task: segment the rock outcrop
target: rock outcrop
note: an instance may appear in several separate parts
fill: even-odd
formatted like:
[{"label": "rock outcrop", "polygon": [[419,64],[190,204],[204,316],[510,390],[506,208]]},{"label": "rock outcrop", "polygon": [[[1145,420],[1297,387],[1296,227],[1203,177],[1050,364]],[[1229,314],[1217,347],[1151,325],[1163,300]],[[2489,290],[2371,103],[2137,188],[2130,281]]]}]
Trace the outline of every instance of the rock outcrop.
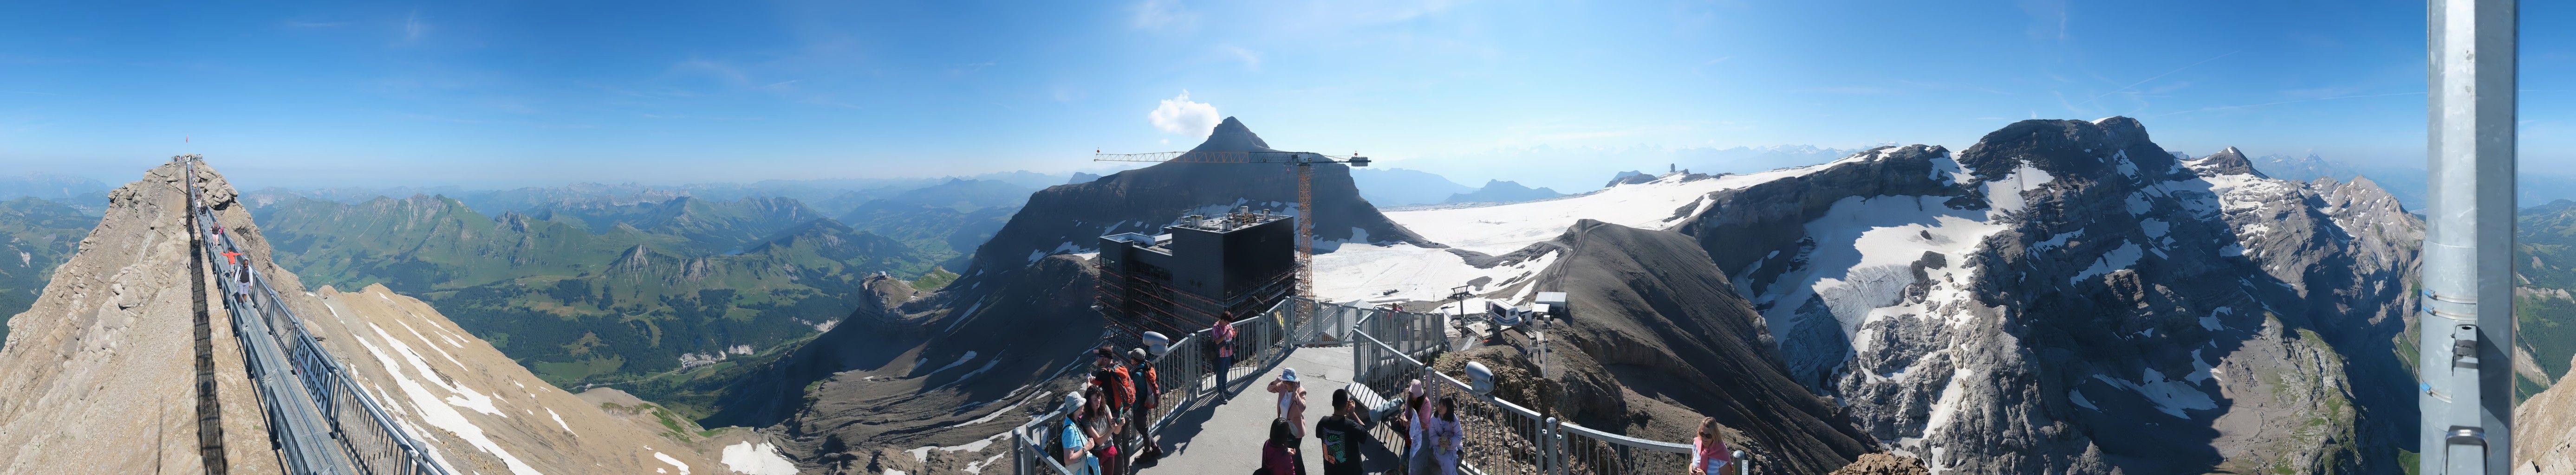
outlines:
[{"label": "rock outcrop", "polygon": [[2514,445],[2515,464],[2511,472],[2517,475],[2576,475],[2576,388],[2562,384],[2540,393],[2522,402],[2515,410]]},{"label": "rock outcrop", "polygon": [[1931,475],[1931,471],[1923,465],[1919,459],[1885,453],[1873,453],[1864,455],[1849,465],[1834,471],[1829,475]]}]

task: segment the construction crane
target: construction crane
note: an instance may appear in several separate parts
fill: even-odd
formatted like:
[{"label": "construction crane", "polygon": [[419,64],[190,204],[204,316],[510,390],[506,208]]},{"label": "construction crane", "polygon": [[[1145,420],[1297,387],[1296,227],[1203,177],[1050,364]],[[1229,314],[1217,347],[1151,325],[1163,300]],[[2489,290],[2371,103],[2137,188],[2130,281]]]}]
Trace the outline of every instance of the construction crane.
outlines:
[{"label": "construction crane", "polygon": [[1311,301],[1314,296],[1312,280],[1313,222],[1316,213],[1311,191],[1313,166],[1320,163],[1338,163],[1356,167],[1366,167],[1371,159],[1356,154],[1340,156],[1306,152],[1257,151],[1200,151],[1129,154],[1112,154],[1095,152],[1094,161],[1117,162],[1281,164],[1292,167],[1298,182],[1297,252],[1295,261],[1298,275],[1296,290],[1298,295]]}]

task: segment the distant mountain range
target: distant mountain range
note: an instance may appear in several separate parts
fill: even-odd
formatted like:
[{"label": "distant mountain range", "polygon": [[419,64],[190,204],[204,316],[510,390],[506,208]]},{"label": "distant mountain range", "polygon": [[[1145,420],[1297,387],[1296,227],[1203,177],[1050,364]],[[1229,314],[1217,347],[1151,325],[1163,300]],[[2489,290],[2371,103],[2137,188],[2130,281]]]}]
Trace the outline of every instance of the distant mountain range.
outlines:
[{"label": "distant mountain range", "polygon": [[1512,181],[1496,180],[1489,180],[1485,185],[1471,192],[1452,194],[1443,203],[1507,203],[1559,197],[1565,195],[1544,187],[1533,189]]},{"label": "distant mountain range", "polygon": [[[2311,181],[2318,178],[2332,178],[2342,181],[2351,181],[2357,177],[2368,177],[2385,188],[2410,210],[2419,212],[2427,206],[2428,186],[2427,170],[2422,162],[2399,166],[2359,164],[2347,161],[2324,158],[2314,154],[2302,156],[2274,154],[2252,158],[2253,163],[2268,176],[2295,181]],[[2527,167],[2520,170],[2517,179],[2518,206],[2524,208],[2543,206],[2558,200],[2576,200],[2576,175],[2576,171]]]},{"label": "distant mountain range", "polygon": [[60,175],[42,174],[29,174],[18,176],[0,176],[0,200],[13,200],[21,198],[37,198],[51,201],[68,206],[82,214],[99,217],[104,211],[110,186],[93,179]]},{"label": "distant mountain range", "polygon": [[1569,193],[1587,192],[1601,187],[1600,177],[1621,170],[1664,170],[1682,168],[1704,173],[1747,173],[1826,162],[1860,151],[1856,149],[1825,148],[1806,145],[1775,146],[1697,147],[1561,147],[1541,146],[1497,149],[1406,158],[1385,164],[1465,179],[1484,178],[1514,180],[1525,186],[1550,188]]},{"label": "distant mountain range", "polygon": [[1401,168],[1378,168],[1362,167],[1350,169],[1353,181],[1360,191],[1360,197],[1377,206],[1384,207],[1444,203],[1451,195],[1474,192],[1475,188],[1456,183],[1442,176],[1428,172]]},{"label": "distant mountain range", "polygon": [[[836,218],[793,198],[752,196],[723,200],[642,187],[586,186],[513,191],[523,209],[486,213],[460,199],[441,196],[382,198],[347,204],[291,194],[265,194],[253,210],[277,243],[280,262],[315,283],[352,289],[376,283],[423,299],[552,383],[570,386],[660,377],[695,378],[722,372],[736,361],[774,357],[791,343],[829,329],[861,304],[857,289],[877,272],[924,281],[925,287],[957,276],[937,266],[979,246],[1033,190],[1001,180],[951,179],[908,189],[884,191],[845,190],[836,196],[876,195]],[[648,398],[663,399],[671,386],[636,383],[624,387]]]},{"label": "distant mountain range", "polygon": [[[793,198],[831,217],[845,214],[868,201],[954,180],[994,181],[1034,189],[1065,183],[1073,174],[1032,172],[1023,170],[956,177],[768,180],[746,183],[706,183],[663,185],[576,183],[570,185],[492,190],[479,190],[453,186],[423,187],[381,187],[265,188],[244,193],[244,200],[256,208],[282,202],[289,197],[303,197],[348,203],[361,202],[381,196],[439,195],[453,198],[478,211],[488,214],[567,206],[624,205],[663,201],[682,196],[718,201],[731,201],[746,198]],[[0,180],[0,199],[6,199],[9,182]]]}]

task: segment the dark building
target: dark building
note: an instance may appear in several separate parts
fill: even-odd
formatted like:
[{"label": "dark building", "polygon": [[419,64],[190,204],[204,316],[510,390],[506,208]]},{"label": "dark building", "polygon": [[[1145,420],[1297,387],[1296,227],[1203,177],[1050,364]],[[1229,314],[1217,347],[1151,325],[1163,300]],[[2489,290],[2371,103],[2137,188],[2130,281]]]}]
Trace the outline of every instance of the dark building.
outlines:
[{"label": "dark building", "polygon": [[1260,313],[1295,291],[1295,226],[1292,217],[1240,209],[1221,216],[1188,216],[1159,235],[1124,233],[1101,237],[1099,258],[1100,276],[1096,294],[1097,305],[1112,324],[1132,334],[1155,330],[1176,337],[1207,327],[1221,312],[1231,312],[1239,318]]}]

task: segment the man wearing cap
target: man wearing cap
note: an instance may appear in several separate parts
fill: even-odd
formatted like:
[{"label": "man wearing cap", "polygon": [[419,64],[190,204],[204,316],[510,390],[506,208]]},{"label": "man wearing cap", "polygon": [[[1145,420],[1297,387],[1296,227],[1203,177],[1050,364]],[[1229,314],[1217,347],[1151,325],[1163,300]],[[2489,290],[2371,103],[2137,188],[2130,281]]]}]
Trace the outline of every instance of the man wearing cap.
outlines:
[{"label": "man wearing cap", "polygon": [[1137,395],[1134,403],[1129,406],[1134,409],[1131,423],[1144,448],[1140,455],[1145,459],[1159,458],[1162,454],[1150,431],[1153,419],[1152,412],[1158,405],[1161,391],[1157,372],[1148,359],[1148,353],[1143,348],[1135,348],[1127,352],[1132,370],[1133,379],[1132,383]]},{"label": "man wearing cap", "polygon": [[1267,391],[1279,394],[1278,417],[1289,420],[1294,435],[1301,440],[1307,436],[1307,420],[1303,417],[1307,406],[1303,401],[1305,393],[1296,370],[1292,368],[1282,368],[1282,375],[1267,386]]}]

